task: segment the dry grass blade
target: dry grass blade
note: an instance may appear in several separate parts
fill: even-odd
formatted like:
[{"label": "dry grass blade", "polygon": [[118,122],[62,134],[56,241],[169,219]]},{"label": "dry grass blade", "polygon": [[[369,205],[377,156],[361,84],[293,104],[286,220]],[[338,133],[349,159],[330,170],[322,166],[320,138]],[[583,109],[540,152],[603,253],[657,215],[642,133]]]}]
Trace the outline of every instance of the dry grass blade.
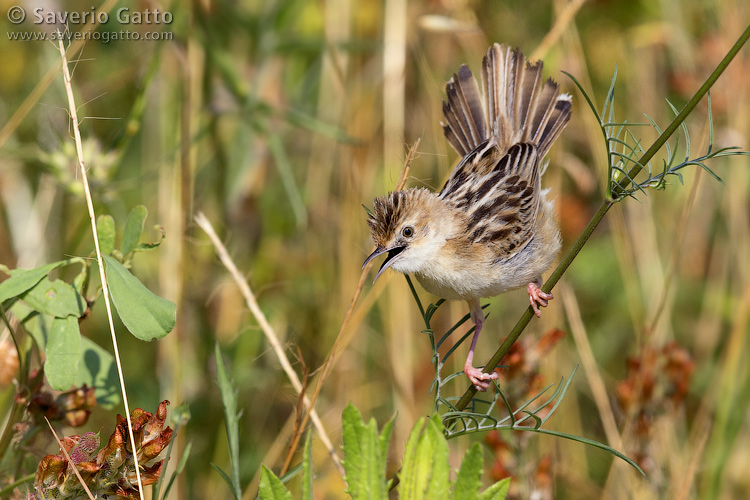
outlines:
[{"label": "dry grass blade", "polygon": [[[71,78],[62,37],[59,38],[59,49],[61,57],[65,88],[68,100],[70,119],[71,119],[78,162],[93,234],[94,243],[102,287],[102,293],[107,313],[109,327],[113,344],[113,348],[125,412],[130,442],[135,446],[135,441],[119,351],[114,325],[108,284],[101,252],[96,224],[96,218],[85,166],[83,158],[83,150],[76,107],[72,87]],[[143,500],[143,490],[137,454],[133,447],[133,456],[140,498]]]},{"label": "dry grass blade", "polygon": [[617,423],[610,403],[606,385],[599,369],[583,323],[579,306],[574,290],[565,283],[560,283],[563,304],[588,382],[596,405],[599,412],[607,439],[609,445],[616,448],[622,448],[622,438],[618,430]]},{"label": "dry grass blade", "polygon": [[[358,300],[370,270],[372,261],[364,267],[336,338],[319,377],[307,412],[301,420],[292,442],[288,456],[282,469],[282,475],[287,471],[291,463],[291,459],[298,445],[305,428],[308,419],[324,383],[339,355],[345,346],[344,339],[344,333],[348,326],[355,306]],[[396,185],[395,190],[403,189],[410,170],[410,165],[417,155],[421,139],[417,139],[409,148],[402,170]]]},{"label": "dry grass blade", "polygon": [[[240,289],[247,305],[273,349],[284,371],[298,394],[303,395],[303,385],[293,368],[279,340],[259,306],[249,285],[234,263],[228,252],[205,215],[201,212],[195,216],[195,221],[209,237],[220,259]],[[343,468],[340,460],[317,413],[314,409],[313,404],[307,396],[303,396],[304,403],[308,410],[305,415],[309,415],[318,432],[320,438],[326,447],[340,473],[343,477]],[[306,421],[300,424],[304,426]]]},{"label": "dry grass blade", "polygon": [[570,26],[579,10],[583,7],[587,0],[571,0],[559,13],[554,25],[542,40],[534,52],[530,55],[529,60],[533,61],[544,58],[549,48],[556,44],[560,38]]}]

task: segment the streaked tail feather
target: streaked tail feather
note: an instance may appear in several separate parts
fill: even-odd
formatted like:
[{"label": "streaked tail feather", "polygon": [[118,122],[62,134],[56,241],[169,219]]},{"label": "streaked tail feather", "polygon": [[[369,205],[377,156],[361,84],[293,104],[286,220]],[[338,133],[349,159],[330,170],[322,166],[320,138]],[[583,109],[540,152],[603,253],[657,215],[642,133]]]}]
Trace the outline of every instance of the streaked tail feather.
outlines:
[{"label": "streaked tail feather", "polygon": [[446,86],[447,101],[443,103],[443,111],[446,122],[443,126],[446,137],[456,151],[463,156],[472,150],[479,144],[487,139],[487,127],[478,85],[467,65],[462,65]]},{"label": "streaked tail feather", "polygon": [[483,60],[482,77],[485,101],[483,107],[476,81],[468,68],[463,65],[446,86],[447,101],[443,107],[445,121],[443,125],[446,137],[459,155],[464,156],[489,139],[502,151],[507,151],[513,144],[530,143],[539,147],[539,159],[544,156],[563,129],[570,116],[572,101],[568,94],[558,95],[558,85],[550,79],[542,83],[542,62],[528,63],[520,50],[496,43],[488,51]]}]

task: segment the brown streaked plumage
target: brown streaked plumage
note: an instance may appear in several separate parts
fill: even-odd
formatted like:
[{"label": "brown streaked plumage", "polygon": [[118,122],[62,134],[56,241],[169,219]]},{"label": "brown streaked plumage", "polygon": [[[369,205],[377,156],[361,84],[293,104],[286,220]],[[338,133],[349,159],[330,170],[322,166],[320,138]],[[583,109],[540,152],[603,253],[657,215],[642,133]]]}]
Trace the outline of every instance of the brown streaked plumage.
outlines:
[{"label": "brown streaked plumage", "polygon": [[546,306],[552,295],[540,292],[541,274],[547,270],[559,251],[561,243],[554,212],[554,203],[546,199],[547,191],[541,188],[542,159],[569,120],[572,99],[568,94],[559,95],[557,84],[551,80],[542,82],[542,62],[527,63],[522,53],[505,45],[494,44],[484,57],[482,66],[483,102],[476,79],[464,64],[446,86],[446,100],[443,104],[445,137],[462,158],[439,193],[423,189],[407,189],[376,198],[368,223],[377,249],[366,259],[365,264],[383,253],[388,253],[375,279],[389,267],[399,272],[413,274],[425,289],[445,299],[468,301],[476,329],[463,370],[478,389],[486,390],[496,373],[486,374],[472,365],[475,346],[484,318],[479,299],[526,286],[535,315],[540,316],[539,306]]}]

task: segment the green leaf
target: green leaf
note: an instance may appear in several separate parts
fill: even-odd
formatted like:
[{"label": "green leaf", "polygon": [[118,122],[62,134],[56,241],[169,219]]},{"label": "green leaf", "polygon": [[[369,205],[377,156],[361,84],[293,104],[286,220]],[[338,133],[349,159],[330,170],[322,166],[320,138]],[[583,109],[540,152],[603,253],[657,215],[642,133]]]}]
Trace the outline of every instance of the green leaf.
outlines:
[{"label": "green leaf", "polygon": [[48,273],[57,268],[72,263],[71,259],[48,264],[31,270],[17,269],[6,271],[12,276],[0,284],[0,304],[11,298],[16,297],[30,289],[42,280]]},{"label": "green leaf", "polygon": [[286,117],[293,124],[307,129],[314,133],[331,138],[344,144],[357,145],[362,145],[366,143],[363,139],[350,135],[344,130],[331,124],[325,122],[316,118],[316,117],[301,110],[290,107],[287,112]]},{"label": "green leaf", "polygon": [[304,458],[303,463],[302,496],[303,500],[313,500],[313,489],[311,465],[312,463],[312,431],[310,430],[307,435],[303,454]]},{"label": "green leaf", "polygon": [[281,180],[296,219],[297,225],[301,226],[307,223],[308,216],[302,196],[293,174],[292,164],[287,156],[286,150],[278,135],[271,134],[266,137],[268,146]]},{"label": "green leaf", "polygon": [[17,300],[10,309],[10,312],[20,321],[27,333],[29,333],[39,349],[44,352],[46,348],[47,341],[52,322],[52,317],[43,315],[23,302]]},{"label": "green leaf", "polygon": [[138,205],[132,209],[127,218],[123,235],[121,247],[121,252],[123,256],[125,256],[133,251],[138,246],[143,230],[145,220],[148,214],[146,207],[142,205]]},{"label": "green leaf", "polygon": [[426,418],[422,417],[415,423],[406,445],[404,455],[404,459],[399,477],[400,481],[399,491],[400,497],[411,499],[416,498],[416,489],[419,487],[417,477],[417,463],[416,458],[422,429],[424,428]]},{"label": "green leaf", "polygon": [[57,318],[53,320],[47,345],[46,352],[45,373],[51,387],[56,390],[63,391],[70,389],[75,383],[80,357],[80,347],[81,339],[77,317],[69,316],[63,319]]},{"label": "green leaf", "polygon": [[97,218],[97,231],[100,249],[102,255],[109,255],[114,251],[116,234],[115,229],[115,222],[111,215],[103,215]]},{"label": "green leaf", "polygon": [[103,256],[106,266],[107,276],[112,300],[123,323],[134,336],[142,340],[149,341],[162,338],[172,330],[176,321],[176,305],[170,301],[157,296],[150,291],[120,263],[111,257]]},{"label": "green leaf", "polygon": [[89,274],[89,265],[83,265],[81,271],[74,279],[72,283],[73,287],[79,295],[85,296],[88,284]]},{"label": "green leaf", "polygon": [[[395,420],[395,414],[383,427],[379,439],[380,448],[379,463],[379,473],[380,477],[385,478],[386,476],[386,468],[388,455],[388,451]],[[386,484],[386,493],[388,489],[387,482]]]},{"label": "green leaf", "polygon": [[293,500],[291,495],[276,475],[263,464],[261,474],[259,489],[259,496],[260,500]]},{"label": "green leaf", "polygon": [[237,410],[237,392],[227,372],[221,352],[217,342],[215,345],[215,359],[217,370],[217,380],[224,410],[225,422],[229,451],[230,462],[232,469],[231,486],[235,497],[239,500],[242,496],[240,484],[239,453],[239,416]]},{"label": "green leaf", "polygon": [[478,491],[481,486],[482,462],[482,452],[479,443],[474,443],[465,455],[457,475],[453,491],[454,493],[454,500],[472,500],[476,499]]},{"label": "green leaf", "polygon": [[75,384],[78,388],[85,384],[89,387],[94,387],[98,405],[106,409],[112,409],[121,403],[121,394],[116,366],[113,356],[103,348],[84,336],[81,337],[80,358]]},{"label": "green leaf", "polygon": [[537,429],[524,427],[523,430],[564,438],[604,450],[626,462],[642,474],[644,478],[648,478],[643,471],[634,461],[622,453],[608,445],[594,440],[557,431],[549,430],[541,428]]},{"label": "green leaf", "polygon": [[424,458],[432,462],[432,472],[426,495],[428,499],[445,498],[449,495],[450,479],[449,451],[447,443],[439,416],[435,415],[428,423],[426,433],[427,438],[423,444],[427,444]]},{"label": "green leaf", "polygon": [[220,468],[217,464],[216,464],[212,462],[209,464],[219,473],[222,478],[229,486],[236,500],[240,500],[240,499],[233,490],[233,486],[231,480],[224,470]]},{"label": "green leaf", "polygon": [[350,403],[344,410],[342,419],[344,452],[344,466],[346,473],[347,491],[354,500],[365,499],[388,499],[385,477],[385,461],[386,457],[382,455],[383,444],[381,440],[386,437],[389,439],[392,425],[387,425],[382,438],[378,434],[377,425],[374,419],[365,424],[359,411]]},{"label": "green leaf", "polygon": [[496,483],[489,487],[483,492],[478,496],[478,500],[504,500],[507,496],[509,490],[511,478],[509,477]]},{"label": "green leaf", "polygon": [[449,479],[450,469],[448,461],[448,446],[442,431],[442,427],[439,418],[436,414],[432,419],[421,419],[414,428],[407,442],[401,476],[400,499],[405,500],[427,500],[437,498],[447,498],[449,490]]},{"label": "green leaf", "polygon": [[166,232],[164,228],[159,225],[155,225],[154,229],[160,232],[161,236],[159,240],[154,242],[143,242],[138,244],[134,251],[138,252],[151,250],[159,247],[164,240],[166,236]]},{"label": "green leaf", "polygon": [[69,284],[61,280],[50,281],[48,277],[44,277],[37,284],[30,289],[19,296],[25,302],[33,308],[41,313],[60,318],[64,318],[70,316],[81,317],[84,313],[86,309],[86,304],[84,298]]},{"label": "green leaf", "polygon": [[[189,441],[186,445],[177,467],[174,472],[173,472],[160,500],[164,500],[167,498],[170,491],[178,475],[182,473],[189,457],[191,451],[192,445],[192,441]],[[170,446],[172,443],[170,441]]]}]

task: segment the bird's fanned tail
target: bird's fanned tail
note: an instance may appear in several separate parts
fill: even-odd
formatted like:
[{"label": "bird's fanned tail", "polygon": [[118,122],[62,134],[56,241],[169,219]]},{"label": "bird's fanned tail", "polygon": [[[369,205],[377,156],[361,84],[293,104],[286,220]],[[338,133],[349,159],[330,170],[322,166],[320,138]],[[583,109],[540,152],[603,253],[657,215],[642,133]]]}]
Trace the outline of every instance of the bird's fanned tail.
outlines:
[{"label": "bird's fanned tail", "polygon": [[447,84],[446,89],[447,100],[443,104],[443,113],[446,121],[443,126],[446,137],[452,146],[463,157],[488,138],[485,115],[477,83],[467,65],[462,65],[459,70]]},{"label": "bird's fanned tail", "polygon": [[464,64],[446,86],[447,101],[443,105],[444,122],[442,123],[446,137],[457,153],[463,157],[488,141],[502,152],[519,143],[529,143],[537,146],[540,159],[545,155],[568,121],[571,110],[571,97],[567,94],[559,95],[558,85],[550,79],[542,82],[542,62],[528,63],[521,52],[506,45],[493,44],[483,59],[482,74],[484,103],[480,95],[477,82],[468,68]]}]

